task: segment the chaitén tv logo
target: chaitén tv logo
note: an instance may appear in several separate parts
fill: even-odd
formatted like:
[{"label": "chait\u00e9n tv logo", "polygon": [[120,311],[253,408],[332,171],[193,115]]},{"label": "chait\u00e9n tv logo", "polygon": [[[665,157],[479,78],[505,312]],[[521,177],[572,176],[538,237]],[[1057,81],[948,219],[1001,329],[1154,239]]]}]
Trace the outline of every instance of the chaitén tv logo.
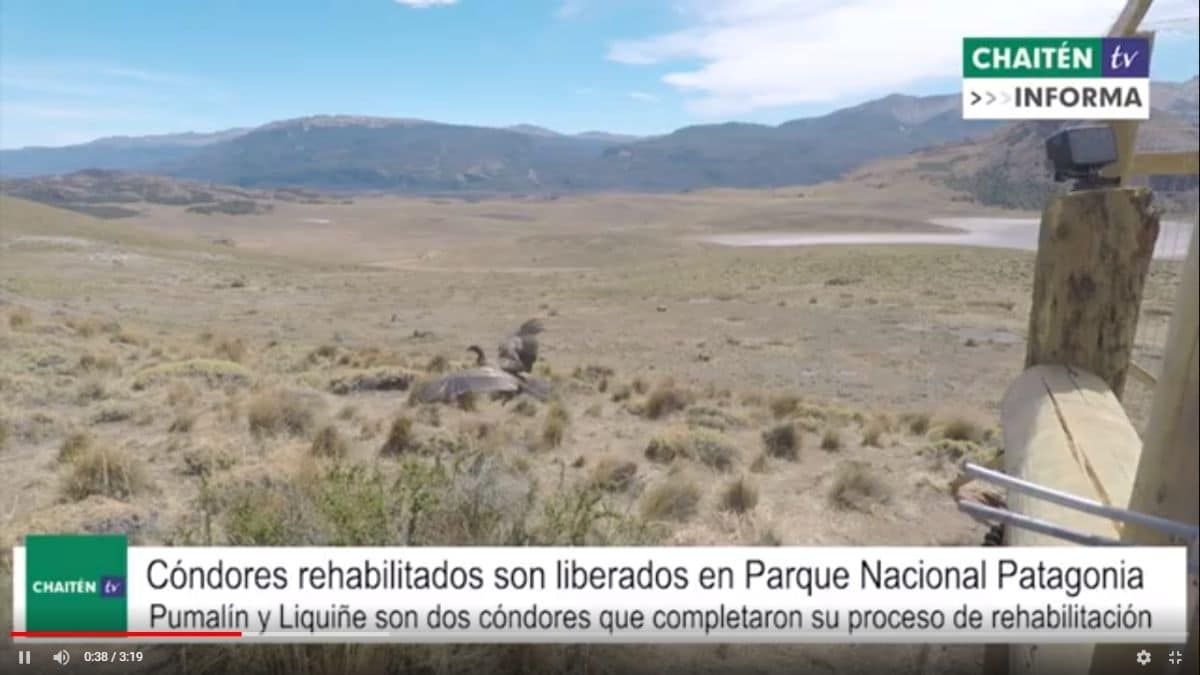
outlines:
[{"label": "chait\u00e9n tv logo", "polygon": [[123,535],[28,535],[26,539],[26,630],[32,632],[120,632],[127,630],[127,541]]}]

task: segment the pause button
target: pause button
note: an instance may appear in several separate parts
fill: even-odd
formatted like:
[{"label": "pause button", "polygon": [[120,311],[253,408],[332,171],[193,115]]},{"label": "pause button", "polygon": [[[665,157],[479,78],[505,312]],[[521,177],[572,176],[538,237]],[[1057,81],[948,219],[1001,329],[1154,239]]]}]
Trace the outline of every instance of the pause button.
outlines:
[{"label": "pause button", "polygon": [[27,665],[31,664],[31,652],[28,650],[19,650],[17,654],[18,658],[18,665]]}]

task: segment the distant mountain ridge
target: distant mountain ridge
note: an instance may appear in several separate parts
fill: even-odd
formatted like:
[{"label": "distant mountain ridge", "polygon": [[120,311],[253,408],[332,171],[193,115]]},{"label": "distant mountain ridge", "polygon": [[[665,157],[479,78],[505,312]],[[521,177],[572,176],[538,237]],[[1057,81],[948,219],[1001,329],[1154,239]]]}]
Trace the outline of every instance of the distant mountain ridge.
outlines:
[{"label": "distant mountain ridge", "polygon": [[[818,116],[788,121],[775,126],[735,122],[688,126],[667,134],[640,138],[601,132],[565,134],[529,123],[502,128],[443,123],[418,119],[339,115],[322,115],[271,122],[258,127],[203,134],[182,134],[100,140],[76,146],[0,151],[0,175],[12,177],[70,173],[84,168],[129,171],[243,188],[266,189],[292,187],[331,191],[524,193],[602,190],[677,191],[717,187],[764,188],[817,183],[841,178],[883,159],[933,152],[928,164],[938,164],[939,147],[959,147],[958,155],[979,157],[958,164],[946,182],[986,182],[999,174],[979,173],[1001,156],[1014,167],[1001,178],[1008,180],[1040,165],[1041,127],[962,119],[960,95],[911,96],[896,94]],[[1185,83],[1153,83],[1155,115],[1172,124],[1145,124],[1145,139],[1158,135],[1169,145],[1197,127],[1196,79]]]},{"label": "distant mountain ridge", "polygon": [[350,191],[440,192],[444,191],[515,192],[601,190],[674,191],[720,186],[763,187],[816,182],[833,178],[868,160],[984,133],[995,124],[960,120],[958,95],[918,97],[895,95],[819,117],[795,120],[776,126],[736,123],[690,126],[662,136],[640,137],[596,131],[568,134],[530,124],[493,128],[414,119],[340,115],[323,115],[271,122],[258,127],[209,133],[104,139],[72,147],[0,150],[0,175],[13,178],[99,169],[139,172],[248,188],[295,187]]}]

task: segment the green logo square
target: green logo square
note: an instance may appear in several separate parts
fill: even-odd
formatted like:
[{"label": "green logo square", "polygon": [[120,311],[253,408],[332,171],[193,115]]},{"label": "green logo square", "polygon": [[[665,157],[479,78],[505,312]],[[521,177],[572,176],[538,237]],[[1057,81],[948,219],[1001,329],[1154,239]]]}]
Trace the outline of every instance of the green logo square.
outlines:
[{"label": "green logo square", "polygon": [[127,597],[124,591],[127,574],[127,541],[124,535],[27,535],[25,545],[26,567],[26,630],[33,632],[122,632],[127,630]]}]

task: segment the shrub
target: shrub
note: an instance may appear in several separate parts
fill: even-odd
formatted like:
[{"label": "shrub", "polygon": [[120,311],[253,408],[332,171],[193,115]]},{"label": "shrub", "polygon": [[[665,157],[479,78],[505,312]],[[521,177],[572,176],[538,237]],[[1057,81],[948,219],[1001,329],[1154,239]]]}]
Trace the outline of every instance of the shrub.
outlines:
[{"label": "shrub", "polygon": [[739,428],[745,426],[745,421],[734,415],[717,408],[708,406],[693,406],[687,409],[687,422],[689,426],[702,427],[722,431],[732,428]]},{"label": "shrub", "polygon": [[89,445],[69,459],[70,469],[63,488],[64,493],[69,499],[80,500],[92,495],[102,495],[117,499],[125,500],[144,490],[149,485],[141,463],[127,452],[104,445]]},{"label": "shrub", "polygon": [[938,431],[940,438],[956,441],[968,441],[978,443],[983,441],[986,434],[982,426],[966,416],[959,415],[950,417],[939,422]]},{"label": "shrub", "polygon": [[318,457],[337,458],[344,457],[347,451],[347,444],[335,426],[331,424],[326,424],[321,427],[314,436],[310,449],[311,454]]},{"label": "shrub", "polygon": [[134,388],[139,390],[164,380],[174,380],[178,378],[202,378],[210,385],[243,385],[252,381],[254,377],[253,373],[245,367],[231,361],[212,359],[191,359],[185,361],[166,363],[150,367],[138,373],[133,384]]},{"label": "shrub", "polygon": [[286,433],[295,436],[307,435],[314,424],[315,415],[312,405],[297,393],[279,390],[260,392],[249,402],[247,410],[247,418],[250,431],[257,437]]},{"label": "shrub", "polygon": [[802,436],[798,434],[793,423],[782,423],[762,432],[762,440],[766,454],[772,457],[794,461],[798,460]]},{"label": "shrub", "polygon": [[820,445],[821,449],[830,452],[840,450],[842,446],[842,439],[841,434],[837,429],[829,428],[823,433]]},{"label": "shrub", "polygon": [[739,453],[736,447],[722,434],[702,430],[692,433],[691,449],[694,456],[702,463],[718,471],[727,471],[731,469]]},{"label": "shrub", "polygon": [[928,432],[931,422],[931,418],[929,414],[925,413],[909,413],[901,417],[902,422],[907,428],[912,435],[923,436]]},{"label": "shrub", "polygon": [[222,514],[224,529],[229,544],[236,546],[283,546],[301,543],[315,543],[311,527],[307,521],[310,517],[303,496],[295,486],[289,483],[266,482],[262,484],[249,484],[232,489],[226,499],[227,505]]},{"label": "shrub", "polygon": [[744,475],[730,480],[722,490],[721,499],[721,506],[723,510],[730,511],[735,513],[742,514],[754,509],[758,502],[759,495],[756,487],[748,481]]},{"label": "shrub", "polygon": [[637,472],[638,466],[635,462],[618,460],[612,457],[602,457],[594,466],[591,473],[590,485],[599,489],[616,492],[624,491],[630,487]]},{"label": "shrub", "polygon": [[58,462],[69,462],[92,445],[92,438],[90,434],[85,431],[75,431],[68,435],[64,440],[60,446],[58,456]]},{"label": "shrub", "polygon": [[379,451],[381,455],[390,456],[397,456],[417,449],[418,445],[412,430],[412,421],[408,417],[401,415],[394,419],[389,429],[388,435]]},{"label": "shrub", "polygon": [[718,471],[725,471],[731,468],[740,453],[724,434],[705,429],[693,429],[680,428],[669,430],[652,438],[643,452],[648,460],[658,463],[671,463],[677,458],[688,458],[697,460]]},{"label": "shrub", "polygon": [[541,443],[544,448],[554,448],[560,446],[565,436],[565,432],[570,422],[568,411],[561,404],[556,402],[547,409],[541,433]]},{"label": "shrub", "polygon": [[882,438],[887,427],[880,421],[876,420],[871,422],[863,431],[861,445],[871,447],[882,447]]},{"label": "shrub", "polygon": [[645,493],[641,501],[641,511],[644,517],[654,520],[670,520],[682,522],[687,520],[696,512],[701,496],[701,491],[695,483],[681,474],[677,474],[654,486]]},{"label": "shrub", "polygon": [[886,497],[886,489],[882,482],[872,474],[869,465],[863,462],[846,460],[842,462],[836,467],[827,495],[829,502],[837,508],[848,508],[863,509],[872,502],[880,501]]},{"label": "shrub", "polygon": [[641,409],[643,415],[650,419],[659,419],[684,408],[689,404],[690,396],[686,391],[676,388],[669,378],[662,382],[648,395],[644,404]]}]

